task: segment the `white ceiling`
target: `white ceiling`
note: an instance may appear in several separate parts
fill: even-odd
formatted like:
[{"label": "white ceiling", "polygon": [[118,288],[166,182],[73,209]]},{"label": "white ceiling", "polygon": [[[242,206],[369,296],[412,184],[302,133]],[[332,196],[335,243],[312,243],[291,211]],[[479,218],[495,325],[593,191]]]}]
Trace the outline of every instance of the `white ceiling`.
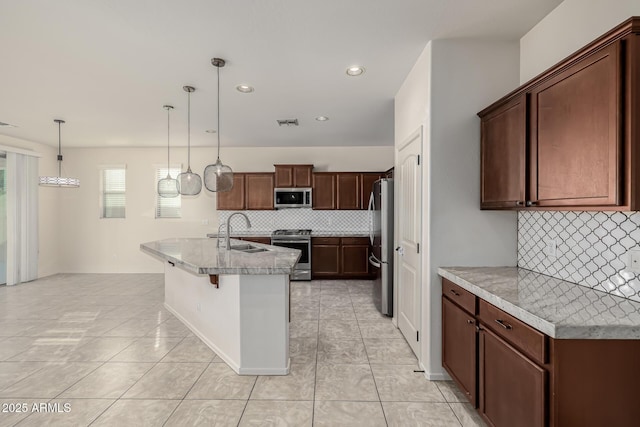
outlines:
[{"label": "white ceiling", "polygon": [[[192,145],[214,145],[215,135],[204,132],[215,127],[216,72],[209,60],[216,55],[227,60],[227,66],[221,70],[221,134],[223,146],[333,146],[393,144],[393,98],[427,41],[438,38],[467,37],[518,39],[562,0],[159,0],[0,0],[0,39],[2,43],[0,70],[0,122],[12,123],[17,128],[0,128],[0,134],[57,146],[56,117],[67,121],[62,130],[62,146],[160,146],[166,143],[166,113],[162,106],[168,103],[176,106],[172,116],[172,145],[186,145],[186,93],[181,89],[186,83],[197,87],[192,96]],[[353,64],[364,64],[367,72],[359,78],[347,77],[344,69]],[[299,118],[300,127],[278,128],[276,118]],[[234,89],[241,82],[255,86],[253,94],[241,94]],[[321,114],[331,118],[327,123],[313,120]]]}]

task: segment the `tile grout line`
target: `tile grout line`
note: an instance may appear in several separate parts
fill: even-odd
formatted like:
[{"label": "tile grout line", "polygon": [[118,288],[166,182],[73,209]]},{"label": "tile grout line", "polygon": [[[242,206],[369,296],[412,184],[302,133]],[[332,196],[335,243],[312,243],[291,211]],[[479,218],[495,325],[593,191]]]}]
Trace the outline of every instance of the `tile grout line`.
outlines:
[{"label": "tile grout line", "polygon": [[[208,362],[207,364],[196,380],[193,383],[185,393],[177,406],[172,411],[162,425],[164,426],[175,412],[181,405],[184,401],[186,397],[209,367],[212,362]],[[156,365],[160,364],[162,361],[171,351],[169,351]],[[181,343],[188,337],[184,337]],[[216,356],[217,357],[216,353],[212,351]],[[180,344],[177,344],[175,348]]]},{"label": "tile grout line", "polygon": [[322,285],[320,285],[320,291],[318,297],[318,305],[317,310],[318,316],[317,320],[316,337],[315,365],[314,368],[314,387],[312,405],[312,427],[315,422],[316,397],[318,376],[318,355],[319,351],[320,331],[320,313],[321,307],[322,289]]}]

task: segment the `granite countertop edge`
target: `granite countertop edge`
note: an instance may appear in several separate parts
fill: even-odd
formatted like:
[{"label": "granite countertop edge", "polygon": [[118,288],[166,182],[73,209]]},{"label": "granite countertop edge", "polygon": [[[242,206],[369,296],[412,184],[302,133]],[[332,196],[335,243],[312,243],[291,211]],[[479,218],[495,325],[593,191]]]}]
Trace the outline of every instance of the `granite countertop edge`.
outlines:
[{"label": "granite countertop edge", "polygon": [[[464,267],[439,267],[438,274],[456,284],[480,298],[499,308],[530,326],[555,339],[640,339],[640,325],[615,324],[603,325],[585,325],[554,322],[539,316],[521,307],[482,287],[481,283],[475,284],[457,275],[448,269],[460,269]],[[509,267],[516,271],[523,271],[516,267]],[[581,285],[565,282],[575,286]]]}]

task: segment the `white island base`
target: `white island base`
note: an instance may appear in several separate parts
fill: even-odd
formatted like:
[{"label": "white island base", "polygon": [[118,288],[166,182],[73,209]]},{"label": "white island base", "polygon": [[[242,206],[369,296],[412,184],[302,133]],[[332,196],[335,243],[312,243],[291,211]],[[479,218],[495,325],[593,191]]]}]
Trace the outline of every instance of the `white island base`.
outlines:
[{"label": "white island base", "polygon": [[196,335],[222,358],[238,375],[287,375],[290,368],[289,351],[289,276],[284,274],[254,275],[219,275],[219,286],[211,285],[209,275],[196,275],[172,266],[165,262],[165,307],[178,318]]}]

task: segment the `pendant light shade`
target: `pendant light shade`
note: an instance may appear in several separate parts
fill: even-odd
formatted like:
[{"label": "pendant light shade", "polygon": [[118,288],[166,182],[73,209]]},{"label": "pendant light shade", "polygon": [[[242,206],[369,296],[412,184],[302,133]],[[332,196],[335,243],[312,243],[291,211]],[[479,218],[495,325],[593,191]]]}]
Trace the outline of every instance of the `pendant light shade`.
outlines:
[{"label": "pendant light shade", "polygon": [[223,164],[220,158],[220,73],[220,68],[225,67],[225,61],[220,58],[213,58],[211,61],[212,65],[216,67],[217,71],[217,127],[217,150],[218,154],[216,163],[208,165],[204,171],[204,184],[208,191],[215,192],[223,192],[230,191],[233,186],[233,170],[228,166]]},{"label": "pendant light shade", "polygon": [[177,180],[171,177],[170,172],[170,111],[175,107],[168,105],[164,105],[163,108],[167,110],[167,177],[159,180],[158,182],[157,189],[158,194],[162,197],[169,198],[177,197],[180,193],[179,192],[179,185]]},{"label": "pendant light shade", "polygon": [[197,174],[192,172],[190,165],[190,99],[191,93],[195,91],[195,88],[191,86],[184,86],[183,89],[187,92],[188,98],[188,166],[187,171],[179,174],[177,178],[179,185],[180,194],[190,196],[197,195],[201,192],[202,186],[202,178]]},{"label": "pendant light shade", "polygon": [[39,186],[59,187],[72,188],[76,188],[80,186],[80,181],[76,178],[62,177],[62,173],[61,169],[62,165],[63,157],[61,153],[61,124],[66,122],[63,120],[57,119],[53,121],[58,124],[58,133],[59,147],[57,159],[58,161],[58,176],[39,176]]}]

